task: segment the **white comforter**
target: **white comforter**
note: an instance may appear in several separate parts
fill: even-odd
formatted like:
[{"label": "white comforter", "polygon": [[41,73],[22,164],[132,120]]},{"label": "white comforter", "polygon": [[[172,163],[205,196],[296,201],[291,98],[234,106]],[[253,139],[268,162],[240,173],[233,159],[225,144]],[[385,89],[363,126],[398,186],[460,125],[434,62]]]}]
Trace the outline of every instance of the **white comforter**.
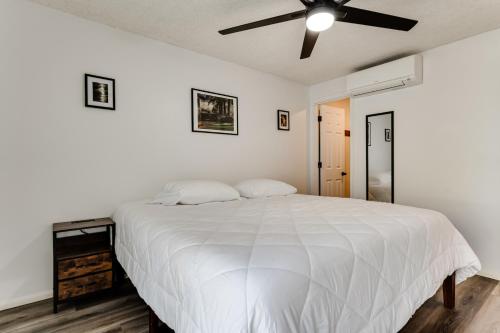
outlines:
[{"label": "white comforter", "polygon": [[195,206],[177,206],[169,207],[141,202],[122,205],[112,217],[117,224],[116,248],[118,259],[143,298],[164,322],[178,333],[295,332],[398,332],[426,299],[433,295],[447,276],[456,270],[458,283],[480,271],[480,263],[465,240],[444,215],[434,211],[359,200],[293,195],[291,196],[206,204]]}]

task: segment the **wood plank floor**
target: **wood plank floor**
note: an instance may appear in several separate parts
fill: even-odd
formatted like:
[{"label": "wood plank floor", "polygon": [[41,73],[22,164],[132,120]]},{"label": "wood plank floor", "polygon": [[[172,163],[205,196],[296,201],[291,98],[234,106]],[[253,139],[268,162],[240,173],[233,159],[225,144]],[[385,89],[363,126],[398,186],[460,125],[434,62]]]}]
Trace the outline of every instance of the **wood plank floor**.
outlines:
[{"label": "wood plank floor", "polygon": [[[47,300],[0,312],[0,333],[25,333],[29,332],[52,333],[60,333],[64,332],[79,333],[87,332],[92,333],[142,333],[148,331],[148,318],[146,306],[132,287],[125,287],[118,295],[104,297],[98,300],[81,302],[71,305],[61,306],[59,314],[53,314],[51,301]],[[498,281],[482,277],[476,276],[459,285],[456,292],[457,306],[454,311],[443,308],[441,292],[426,302],[415,314],[401,332],[406,333],[437,333],[442,332],[487,333],[500,332],[500,285]]]}]

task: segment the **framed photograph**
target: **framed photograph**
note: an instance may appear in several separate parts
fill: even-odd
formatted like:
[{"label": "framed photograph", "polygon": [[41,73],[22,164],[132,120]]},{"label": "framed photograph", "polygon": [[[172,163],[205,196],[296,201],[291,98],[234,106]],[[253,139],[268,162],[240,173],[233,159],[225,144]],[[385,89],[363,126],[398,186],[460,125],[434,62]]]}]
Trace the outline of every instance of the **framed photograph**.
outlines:
[{"label": "framed photograph", "polygon": [[372,145],[371,142],[371,122],[367,122],[367,146],[371,146]]},{"label": "framed photograph", "polygon": [[219,134],[238,135],[238,98],[236,97],[192,88],[192,131],[195,132],[214,133]]},{"label": "framed photograph", "polygon": [[278,109],[277,116],[278,126],[278,130],[290,131],[290,122],[289,111],[279,110]]},{"label": "framed photograph", "polygon": [[392,138],[391,131],[390,129],[385,129],[385,142],[391,142]]},{"label": "framed photograph", "polygon": [[114,79],[97,76],[88,74],[85,74],[85,107],[104,109],[111,110],[115,110],[115,81]]}]

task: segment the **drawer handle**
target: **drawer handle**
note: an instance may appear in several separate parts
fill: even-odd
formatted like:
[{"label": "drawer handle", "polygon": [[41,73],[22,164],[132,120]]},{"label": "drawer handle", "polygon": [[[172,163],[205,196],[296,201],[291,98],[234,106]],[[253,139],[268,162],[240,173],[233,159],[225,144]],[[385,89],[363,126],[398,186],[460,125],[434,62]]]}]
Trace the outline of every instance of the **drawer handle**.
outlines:
[{"label": "drawer handle", "polygon": [[84,268],[97,265],[97,263],[84,263],[86,264],[82,264],[74,267],[78,269],[79,268]]},{"label": "drawer handle", "polygon": [[100,259],[96,259],[94,260],[85,262],[74,266],[75,269],[79,269],[89,267],[98,265],[106,263],[105,262],[105,260]]},{"label": "drawer handle", "polygon": [[92,282],[87,284],[82,284],[78,285],[78,288],[83,289],[86,287],[89,287],[97,284],[97,282],[95,281]]}]

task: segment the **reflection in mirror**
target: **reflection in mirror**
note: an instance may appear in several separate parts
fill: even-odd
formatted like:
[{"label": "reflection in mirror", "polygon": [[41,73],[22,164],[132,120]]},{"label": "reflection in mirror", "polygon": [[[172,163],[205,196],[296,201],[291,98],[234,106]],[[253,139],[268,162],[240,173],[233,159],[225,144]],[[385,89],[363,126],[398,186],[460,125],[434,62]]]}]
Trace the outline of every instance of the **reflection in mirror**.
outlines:
[{"label": "reflection in mirror", "polygon": [[394,162],[394,137],[393,128],[394,130],[393,112],[383,112],[385,113],[374,114],[366,116],[366,187],[366,200],[394,203],[394,176],[393,172]]}]

